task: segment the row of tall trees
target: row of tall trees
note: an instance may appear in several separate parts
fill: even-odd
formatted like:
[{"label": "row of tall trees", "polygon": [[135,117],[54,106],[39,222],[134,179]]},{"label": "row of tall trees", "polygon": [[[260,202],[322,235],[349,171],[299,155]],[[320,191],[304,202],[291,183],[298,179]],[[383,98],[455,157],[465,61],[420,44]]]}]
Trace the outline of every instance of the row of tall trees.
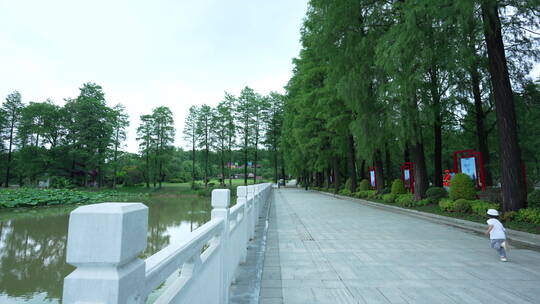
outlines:
[{"label": "row of tall trees", "polygon": [[399,0],[389,1],[341,0],[333,1],[311,0],[301,33],[303,49],[294,61],[294,74],[288,84],[285,111],[283,147],[290,171],[317,185],[332,184],[339,189],[345,178],[351,179],[351,191],[355,191],[358,177],[364,178],[369,165],[375,168],[380,190],[398,175],[399,165],[404,161],[412,161],[414,165],[416,198],[421,199],[429,185],[442,186],[443,167],[452,168],[451,152],[474,147],[483,153],[487,171],[487,183],[490,187],[496,180],[501,182],[505,210],[516,210],[525,206],[526,196],[522,160],[530,167],[529,176],[538,175],[540,154],[533,151],[531,134],[539,135],[539,127],[524,117],[535,117],[540,114],[538,95],[539,85],[526,77],[539,55],[539,4],[537,0],[521,1],[474,0],[459,1],[443,0]]},{"label": "row of tall trees", "polygon": [[[283,95],[273,92],[266,96],[262,96],[249,87],[245,87],[237,97],[226,92],[223,100],[214,108],[207,105],[197,106],[192,106],[185,121],[184,130],[184,139],[190,144],[192,156],[192,184],[194,185],[196,177],[195,170],[198,161],[204,164],[204,178],[205,186],[208,186],[209,177],[209,156],[212,151],[216,153],[221,171],[221,182],[223,186],[228,175],[230,185],[232,182],[230,166],[233,162],[234,150],[239,149],[242,154],[244,184],[248,183],[248,163],[252,164],[254,179],[256,183],[258,165],[260,161],[260,150],[266,148],[272,152],[272,163],[274,167],[274,180],[278,180],[278,163],[282,164],[282,171],[284,171],[280,147],[280,142],[283,117]],[[203,150],[203,156],[201,161],[196,159],[197,149]]]},{"label": "row of tall trees", "polygon": [[39,178],[57,176],[67,178],[78,185],[87,185],[91,183],[99,186],[103,185],[108,174],[115,175],[118,156],[125,137],[125,130],[129,123],[124,107],[119,105],[112,108],[107,106],[102,88],[94,83],[86,83],[81,87],[79,96],[75,98],[66,98],[64,106],[56,105],[51,101],[23,103],[21,95],[18,91],[8,95],[0,110],[0,149],[3,186],[7,187],[14,180],[21,185],[35,185]]},{"label": "row of tall trees", "polygon": [[162,183],[165,179],[164,164],[170,161],[172,156],[175,132],[174,121],[172,113],[168,107],[162,106],[153,109],[152,114],[147,114],[140,117],[141,122],[137,130],[139,145],[139,149],[141,156],[144,160],[143,176],[146,187],[150,187],[151,181],[155,188],[157,183],[161,189]]}]

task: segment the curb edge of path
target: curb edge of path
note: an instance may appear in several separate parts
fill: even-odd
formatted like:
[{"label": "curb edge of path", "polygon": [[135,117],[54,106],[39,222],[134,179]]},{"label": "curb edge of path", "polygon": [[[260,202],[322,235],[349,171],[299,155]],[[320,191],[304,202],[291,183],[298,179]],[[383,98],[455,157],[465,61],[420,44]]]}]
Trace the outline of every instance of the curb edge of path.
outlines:
[{"label": "curb edge of path", "polygon": [[[483,234],[486,230],[486,225],[466,220],[453,218],[435,214],[383,204],[366,200],[315,190],[309,190],[325,195],[334,197],[340,199],[355,201],[376,208],[404,214],[451,226],[468,230]],[[506,229],[508,233],[508,239],[513,242],[539,250],[540,248],[540,235],[510,229]]]}]

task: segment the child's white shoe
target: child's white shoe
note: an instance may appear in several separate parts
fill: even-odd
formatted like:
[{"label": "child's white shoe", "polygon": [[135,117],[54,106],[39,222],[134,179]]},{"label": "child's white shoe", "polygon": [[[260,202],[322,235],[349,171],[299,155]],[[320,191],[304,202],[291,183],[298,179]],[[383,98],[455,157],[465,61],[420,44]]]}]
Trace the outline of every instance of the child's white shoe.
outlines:
[{"label": "child's white shoe", "polygon": [[499,259],[503,262],[507,262],[507,258],[506,257],[502,257]]}]

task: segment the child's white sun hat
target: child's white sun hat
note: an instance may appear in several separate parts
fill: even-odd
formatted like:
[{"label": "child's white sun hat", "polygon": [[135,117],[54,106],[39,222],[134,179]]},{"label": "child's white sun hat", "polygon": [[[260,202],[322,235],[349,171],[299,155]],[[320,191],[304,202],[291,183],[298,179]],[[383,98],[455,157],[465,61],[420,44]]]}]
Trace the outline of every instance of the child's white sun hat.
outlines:
[{"label": "child's white sun hat", "polygon": [[499,216],[499,212],[497,210],[493,209],[488,209],[487,212],[488,215],[495,216]]}]

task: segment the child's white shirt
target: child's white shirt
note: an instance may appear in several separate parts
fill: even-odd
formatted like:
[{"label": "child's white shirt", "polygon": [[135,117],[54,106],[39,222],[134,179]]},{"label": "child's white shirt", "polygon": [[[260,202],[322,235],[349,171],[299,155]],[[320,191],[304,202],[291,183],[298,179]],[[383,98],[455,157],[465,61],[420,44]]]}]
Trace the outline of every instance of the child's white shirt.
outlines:
[{"label": "child's white shirt", "polygon": [[487,224],[493,226],[492,230],[490,232],[490,239],[506,239],[505,229],[500,221],[494,218],[492,218],[487,220]]}]

